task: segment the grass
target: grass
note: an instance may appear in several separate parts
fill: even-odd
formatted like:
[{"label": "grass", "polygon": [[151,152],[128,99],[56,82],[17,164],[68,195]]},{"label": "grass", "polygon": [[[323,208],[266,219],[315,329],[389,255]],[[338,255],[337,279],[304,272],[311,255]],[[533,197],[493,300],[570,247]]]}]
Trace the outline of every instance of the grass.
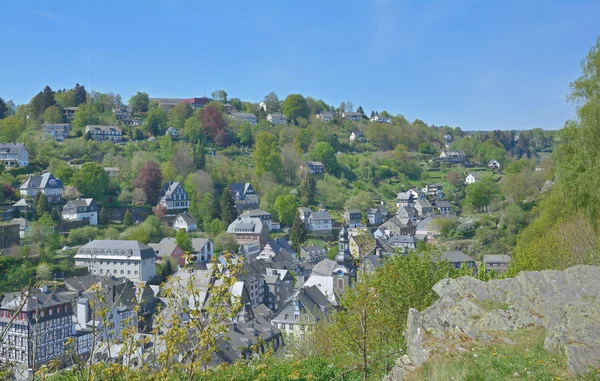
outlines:
[{"label": "grass", "polygon": [[546,332],[542,329],[537,330],[510,332],[506,337],[514,344],[509,344],[501,339],[491,343],[471,343],[471,345],[463,344],[465,351],[453,351],[432,356],[423,366],[408,376],[405,381],[492,381],[515,380],[574,380],[596,381],[600,380],[600,370],[592,370],[588,375],[576,377],[570,374],[567,369],[565,355],[546,352],[543,347]]},{"label": "grass", "polygon": [[507,310],[509,309],[509,305],[505,303],[502,303],[494,301],[490,299],[486,299],[488,300],[480,301],[475,301],[476,304],[486,311],[491,311],[500,309],[501,310]]}]

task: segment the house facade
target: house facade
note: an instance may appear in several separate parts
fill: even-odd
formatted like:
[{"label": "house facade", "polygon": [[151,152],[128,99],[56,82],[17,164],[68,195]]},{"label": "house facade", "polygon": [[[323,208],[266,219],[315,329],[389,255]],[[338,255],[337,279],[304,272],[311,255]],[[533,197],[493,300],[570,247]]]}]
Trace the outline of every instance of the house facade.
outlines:
[{"label": "house facade", "polygon": [[156,256],[154,250],[150,247],[137,241],[123,240],[94,240],[79,248],[74,258],[76,266],[83,266],[87,267],[90,274],[104,276],[112,276],[110,275],[125,277],[133,281],[150,281],[156,274]]},{"label": "house facade", "polygon": [[239,217],[228,226],[227,232],[233,235],[236,240],[240,245],[259,244],[261,250],[267,242],[269,237],[269,230],[266,224],[263,224],[259,218],[249,217]]},{"label": "house facade", "polygon": [[332,219],[330,213],[326,210],[322,209],[315,212],[311,212],[308,218],[308,221],[306,225],[309,232],[316,234],[331,234],[332,228],[333,228]]},{"label": "house facade", "polygon": [[327,250],[321,246],[317,245],[309,245],[300,247],[300,259],[306,262],[315,264],[327,258]]},{"label": "house facade", "polygon": [[466,155],[464,151],[443,150],[440,154],[438,158],[439,161],[444,162],[452,163],[456,164],[460,163],[464,163],[466,159]]},{"label": "house facade", "polygon": [[170,237],[165,237],[158,243],[149,243],[148,246],[152,248],[154,251],[158,262],[162,262],[168,258],[172,258],[176,262],[178,266],[183,267],[186,265],[185,253],[181,247],[176,243],[174,238]]},{"label": "house facade", "polygon": [[480,173],[476,172],[472,172],[468,174],[465,179],[465,182],[468,186],[468,184],[472,184],[480,181]]},{"label": "house facade", "polygon": [[369,208],[367,212],[367,216],[368,224],[371,225],[378,225],[382,223],[383,223],[383,215],[380,209],[381,208]]},{"label": "house facade", "polygon": [[63,118],[69,121],[73,119],[75,114],[78,109],[78,107],[66,107],[65,109],[64,107],[62,114],[63,114]]},{"label": "house facade", "polygon": [[320,162],[314,161],[306,161],[301,163],[301,167],[307,169],[308,173],[313,174],[317,174],[324,173],[325,171],[324,165]]},{"label": "house facade", "polygon": [[22,197],[34,197],[39,191],[46,196],[49,202],[58,202],[62,199],[63,191],[63,185],[62,181],[56,178],[51,173],[47,172],[40,176],[30,176],[21,186],[19,190]]},{"label": "house facade", "polygon": [[177,231],[183,229],[187,232],[193,232],[197,230],[197,226],[198,222],[189,212],[178,213],[173,222],[173,228]]},{"label": "house facade", "polygon": [[165,207],[168,215],[173,216],[187,211],[189,207],[189,199],[188,195],[186,191],[183,187],[181,183],[177,182],[167,182],[161,192],[161,197],[159,203]]},{"label": "house facade", "polygon": [[243,121],[247,121],[252,125],[256,125],[257,123],[257,118],[255,114],[249,113],[234,112],[230,114],[234,119],[241,122]]},{"label": "house facade", "polygon": [[354,121],[360,121],[362,118],[362,114],[357,112],[346,112],[342,113],[342,118]]},{"label": "house facade", "polygon": [[192,242],[193,253],[196,258],[196,261],[200,263],[206,263],[210,262],[214,254],[214,243],[210,239],[204,238],[192,238],[191,242]]},{"label": "house facade", "polygon": [[267,225],[269,231],[272,231],[273,229],[272,221],[272,217],[271,213],[259,209],[255,209],[253,210],[249,210],[241,214],[240,217],[244,217],[259,218],[263,223]]},{"label": "house facade", "polygon": [[399,192],[397,196],[396,202],[396,206],[399,208],[406,206],[410,206],[410,207],[414,206],[414,198],[412,193],[410,192]]},{"label": "house facade", "polygon": [[233,194],[237,209],[239,213],[245,210],[259,209],[259,200],[258,196],[250,183],[234,183],[229,185],[230,189]]},{"label": "house facade", "polygon": [[492,160],[488,163],[488,167],[491,169],[496,170],[500,170],[501,168],[501,164],[496,160]]},{"label": "house facade", "polygon": [[361,142],[365,142],[366,140],[364,133],[361,131],[353,131],[350,136],[349,139],[351,141]]},{"label": "house facade", "polygon": [[324,122],[328,122],[332,120],[335,116],[334,112],[326,111],[324,112],[319,113],[316,115],[317,119],[323,120]]},{"label": "house facade", "polygon": [[27,149],[23,143],[19,143],[15,144],[11,143],[0,144],[0,161],[2,165],[8,168],[23,167],[29,165],[29,155]]},{"label": "house facade", "polygon": [[42,129],[43,133],[51,136],[55,141],[59,142],[63,142],[68,136],[70,129],[70,124],[42,124]]},{"label": "house facade", "polygon": [[82,221],[87,220],[92,226],[98,225],[98,208],[96,202],[91,198],[82,199],[72,200],[68,201],[64,206],[62,212],[62,216],[63,220],[72,221]]},{"label": "house facade", "polygon": [[511,260],[511,255],[483,255],[483,263],[485,270],[489,272],[489,271],[493,270],[498,275],[500,275],[506,271],[507,271]]},{"label": "house facade", "polygon": [[362,213],[360,210],[356,210],[352,209],[353,210],[346,210],[344,214],[344,219],[346,223],[349,228],[359,228],[363,227],[362,222]]},{"label": "house facade", "polygon": [[392,120],[388,118],[383,117],[379,115],[375,115],[369,120],[372,122],[383,123],[392,124]]},{"label": "house facade", "polygon": [[436,207],[437,207],[441,214],[446,214],[451,213],[452,209],[452,205],[447,201],[440,201],[436,202]]},{"label": "house facade", "polygon": [[287,117],[283,114],[278,113],[276,114],[268,114],[266,120],[267,118],[267,121],[275,125],[284,125],[288,124],[288,122]]},{"label": "house facade", "polygon": [[407,206],[402,206],[398,211],[396,215],[399,218],[409,218],[416,226],[418,219],[418,212],[415,207]]},{"label": "house facade", "polygon": [[418,212],[419,216],[423,217],[429,215],[433,210],[433,208],[431,204],[428,200],[424,199],[422,200],[417,200],[415,203],[414,207],[417,212]]},{"label": "house facade", "polygon": [[103,141],[122,142],[122,131],[119,127],[115,126],[89,125],[85,126],[85,135],[90,134],[91,139],[98,141]]}]

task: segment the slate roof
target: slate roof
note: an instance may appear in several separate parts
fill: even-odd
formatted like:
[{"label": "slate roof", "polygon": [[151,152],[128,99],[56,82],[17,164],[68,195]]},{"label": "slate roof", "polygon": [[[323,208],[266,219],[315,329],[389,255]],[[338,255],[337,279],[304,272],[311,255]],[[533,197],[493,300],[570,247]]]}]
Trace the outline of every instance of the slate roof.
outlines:
[{"label": "slate roof", "polygon": [[256,217],[267,216],[272,218],[272,214],[268,212],[258,209],[252,209],[254,210],[249,210],[241,214],[240,217]]},{"label": "slate roof", "polygon": [[211,239],[205,238],[192,238],[191,240],[192,246],[195,252],[201,251],[206,245],[210,240]]},{"label": "slate roof", "polygon": [[310,218],[314,220],[330,220],[332,219],[330,214],[329,211],[325,210],[318,210],[320,211],[313,212],[311,213]]},{"label": "slate roof", "polygon": [[413,197],[412,193],[408,192],[399,192],[397,196],[397,200],[407,200],[409,201],[413,199]]},{"label": "slate roof", "polygon": [[417,239],[413,236],[401,235],[397,235],[390,237],[387,241],[390,245],[397,244],[416,244]]},{"label": "slate roof", "polygon": [[162,258],[166,258],[170,257],[173,252],[178,246],[176,243],[174,238],[167,237],[162,239],[159,243],[150,243],[147,245],[156,251],[158,256]]},{"label": "slate roof", "polygon": [[319,262],[313,267],[312,274],[317,275],[326,276],[330,276],[333,272],[337,265],[338,264],[334,261],[327,258]]},{"label": "slate roof", "polygon": [[511,256],[509,255],[484,255],[483,258],[483,263],[504,263],[508,264],[511,260]]},{"label": "slate roof", "polygon": [[474,261],[474,259],[460,251],[450,251],[448,252],[444,252],[442,253],[442,257],[452,263],[470,262]]},{"label": "slate roof", "polygon": [[15,143],[17,144],[9,143],[3,143],[5,144],[0,144],[0,153],[5,154],[18,154],[23,147],[25,147],[26,146],[22,143]]},{"label": "slate roof", "polygon": [[180,218],[182,218],[187,225],[197,225],[197,220],[188,212],[182,212],[184,213],[179,213],[176,217],[174,221],[175,221]]},{"label": "slate roof", "polygon": [[183,187],[180,182],[169,182],[164,185],[164,186],[161,192],[161,199],[170,200],[172,200],[175,193],[180,186],[183,191],[184,192],[180,194],[185,194],[187,200],[187,193]]},{"label": "slate roof", "polygon": [[[20,189],[39,189],[52,188],[56,189],[64,187],[62,181],[56,178],[50,173],[46,172],[41,176],[31,176],[21,185]],[[54,184],[52,184],[52,180],[56,180]]]},{"label": "slate roof", "polygon": [[68,207],[87,207],[91,206],[92,202],[94,201],[93,198],[83,198],[85,199],[80,199],[72,200],[68,201],[63,208],[64,210]]},{"label": "slate roof", "polygon": [[91,255],[84,252],[88,250],[98,250],[111,251],[111,253],[100,254],[99,256],[113,256],[117,255],[125,257],[127,250],[131,250],[135,256],[138,252],[142,260],[143,259],[147,259],[155,257],[154,250],[150,247],[137,241],[131,240],[94,240],[78,249],[77,255]]},{"label": "slate roof", "polygon": [[421,208],[432,208],[432,206],[430,202],[428,200],[424,199],[422,200],[418,200],[414,203],[416,204],[418,203]]},{"label": "slate roof", "polygon": [[247,192],[251,185],[250,183],[233,183],[228,185],[232,193],[236,199],[244,199]]},{"label": "slate roof", "polygon": [[440,208],[450,208],[452,205],[447,201],[437,201],[436,204],[437,207]]},{"label": "slate roof", "polygon": [[293,249],[287,240],[287,239],[283,238],[279,238],[274,240],[269,240],[267,243],[271,248],[275,254],[277,254],[283,251],[287,251],[288,253],[296,255]]},{"label": "slate roof", "polygon": [[263,228],[263,223],[259,218],[251,217],[239,217],[229,225],[227,229],[227,233],[244,233],[260,234]]},{"label": "slate roof", "polygon": [[49,291],[43,291],[39,290],[28,297],[24,295],[20,294],[0,307],[1,308],[15,310],[20,306],[23,300],[23,296],[27,298],[21,311],[26,312],[34,311],[38,310],[41,306],[48,307],[70,303],[70,300]]}]

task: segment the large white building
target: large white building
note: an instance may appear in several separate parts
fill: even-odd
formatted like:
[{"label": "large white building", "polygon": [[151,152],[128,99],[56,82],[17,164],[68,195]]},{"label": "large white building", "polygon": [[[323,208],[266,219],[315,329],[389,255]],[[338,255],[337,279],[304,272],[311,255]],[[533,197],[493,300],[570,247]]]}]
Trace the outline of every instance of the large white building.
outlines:
[{"label": "large white building", "polygon": [[85,129],[85,133],[90,135],[91,139],[98,141],[104,141],[106,140],[116,142],[120,142],[122,139],[122,131],[119,127],[115,126],[89,125],[87,125]]},{"label": "large white building", "polygon": [[161,192],[161,198],[159,204],[164,206],[167,211],[167,215],[173,216],[183,212],[187,211],[189,207],[189,199],[188,194],[185,190],[180,182],[167,182]]},{"label": "large white building", "polygon": [[89,220],[90,225],[98,225],[98,208],[96,202],[91,198],[71,200],[66,203],[63,208],[62,215],[63,220],[72,221],[80,221]]},{"label": "large white building", "polygon": [[23,143],[14,144],[12,143],[5,144],[0,144],[0,162],[6,167],[10,168],[27,166],[29,163],[29,157],[27,149]]},{"label": "large white building", "polygon": [[148,281],[156,275],[156,256],[154,250],[150,247],[137,241],[125,240],[94,240],[78,249],[77,253],[74,258],[76,266],[86,266],[92,275],[126,277],[133,281]]},{"label": "large white building", "polygon": [[23,183],[19,189],[19,191],[22,197],[34,197],[39,191],[46,196],[49,202],[57,202],[62,199],[63,191],[63,185],[62,181],[54,177],[51,173],[47,172],[40,176],[31,176]]},{"label": "large white building", "polygon": [[287,117],[283,114],[268,114],[267,117],[267,121],[275,125],[284,125],[288,124],[288,122]]}]

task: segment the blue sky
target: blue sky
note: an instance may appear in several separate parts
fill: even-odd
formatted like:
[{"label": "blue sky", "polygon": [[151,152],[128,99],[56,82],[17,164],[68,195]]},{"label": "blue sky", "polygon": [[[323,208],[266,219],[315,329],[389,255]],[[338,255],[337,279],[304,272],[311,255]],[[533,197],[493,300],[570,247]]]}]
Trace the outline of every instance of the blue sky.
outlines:
[{"label": "blue sky", "polygon": [[187,1],[181,0],[109,1],[49,1],[29,0],[4,3],[0,32],[3,37],[0,58],[0,97],[20,103],[26,102],[47,84],[54,88],[69,88],[78,82],[93,90],[119,93],[126,100],[137,91],[145,91],[152,97],[188,97],[208,95],[215,89],[224,88],[231,97],[257,102],[273,89],[282,99],[291,92],[320,98],[336,106],[342,101],[352,101],[356,109],[360,104],[367,113],[376,110],[405,115],[409,120],[419,118],[430,124],[458,126],[468,130],[545,128],[557,129],[574,116],[573,106],[566,102],[570,82],[579,76],[581,60],[600,34],[600,1],[560,0],[413,0],[340,0]]}]

